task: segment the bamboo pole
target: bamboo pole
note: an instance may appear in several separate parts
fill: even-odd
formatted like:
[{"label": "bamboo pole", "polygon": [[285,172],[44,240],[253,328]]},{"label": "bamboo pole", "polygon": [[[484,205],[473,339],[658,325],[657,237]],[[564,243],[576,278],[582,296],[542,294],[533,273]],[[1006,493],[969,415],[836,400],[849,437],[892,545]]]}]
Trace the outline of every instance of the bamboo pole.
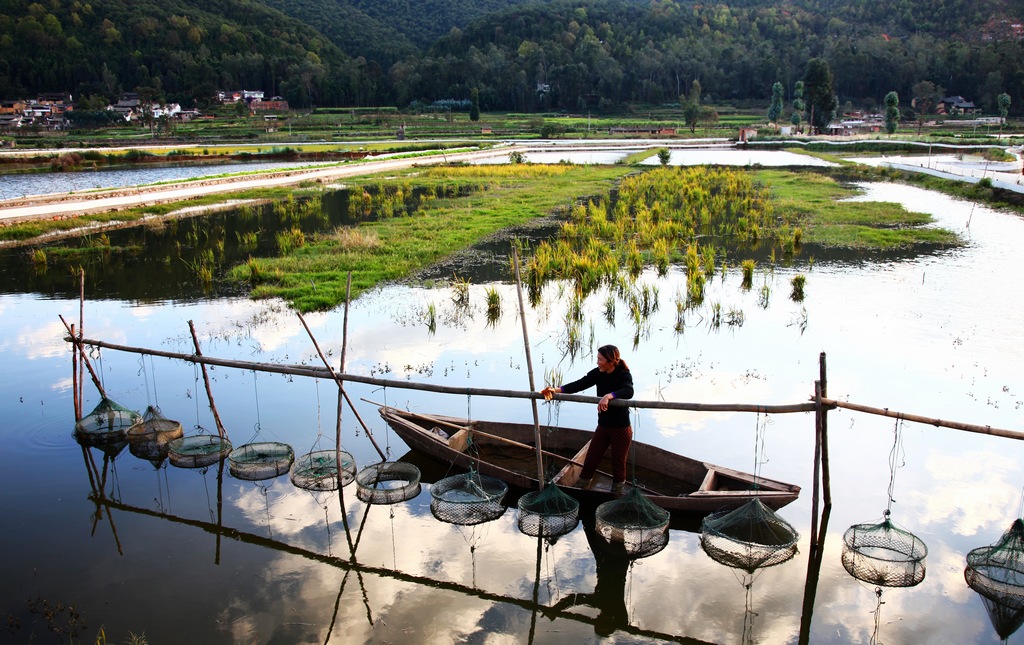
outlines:
[{"label": "bamboo pole", "polygon": [[[207,370],[205,364],[201,364],[201,367],[204,380],[205,388],[210,406],[220,438],[226,438],[226,433],[225,429],[215,405]],[[197,356],[202,356],[200,346],[194,326],[193,321],[189,319],[188,324]]]},{"label": "bamboo pole", "polygon": [[[830,508],[832,504],[830,476],[828,440],[828,407],[821,406],[821,457],[823,501],[826,508]],[[820,395],[822,399],[827,397],[826,355],[824,351],[819,354],[820,377],[821,389]]]},{"label": "bamboo pole", "polygon": [[[113,350],[182,360],[187,362],[297,376],[328,379],[333,378],[328,369],[302,365],[285,365],[219,358],[122,345],[94,339],[83,339],[82,344]],[[613,399],[609,404],[638,408],[688,411],[785,413],[814,412],[814,402],[775,405],[765,404],[743,404],[731,403],[713,404],[685,402],[630,400]],[[342,373],[337,376],[346,382],[465,396],[488,396],[510,398],[541,399],[540,393],[517,390],[447,386],[428,383],[418,383],[405,380],[389,379]],[[556,394],[557,400],[580,403],[595,404],[601,399],[595,396]]]},{"label": "bamboo pole", "polygon": [[[386,455],[381,449],[373,437],[367,425],[363,421],[351,400],[348,396],[344,389],[343,381],[333,370],[319,346],[315,338],[301,314],[297,311],[297,315],[310,338],[318,354],[331,374],[338,387],[342,399],[348,403],[382,460],[387,461]],[[340,451],[340,431],[338,432],[338,441],[337,445]],[[341,400],[339,400],[339,419],[340,417]],[[342,353],[344,356],[344,349]]]},{"label": "bamboo pole", "polygon": [[[82,360],[86,366],[97,389],[102,397],[106,398],[105,389],[104,389],[100,380],[94,370],[85,352],[81,350],[81,345],[83,341],[79,341],[80,345],[79,352]],[[74,333],[72,328],[64,319],[60,314],[59,317],[72,339],[71,343],[74,342]]]},{"label": "bamboo pole", "polygon": [[[81,343],[84,333],[84,313],[85,291],[85,275],[84,268],[80,267],[79,280],[80,293],[79,310],[79,320],[77,342],[75,347],[80,354],[81,352],[84,362],[84,348]],[[81,406],[84,394],[84,378],[83,363],[79,362],[77,367],[78,371],[78,390],[77,395]],[[75,338],[73,331],[71,336]]]},{"label": "bamboo pole", "polygon": [[[531,354],[521,282],[519,255],[516,247],[513,243],[513,252],[516,286],[522,329],[529,381],[530,391],[536,391]],[[543,490],[545,486],[543,459],[544,452],[542,448],[537,400],[533,398],[531,403],[534,426],[537,466],[537,477],[539,489]]]},{"label": "bamboo pole", "polygon": [[819,512],[819,488],[822,436],[821,432],[822,418],[825,412],[821,403],[821,381],[815,381],[815,405],[816,403],[814,434],[815,440],[813,461],[811,527],[811,548],[813,553],[816,546],[814,538],[817,534],[817,528]]},{"label": "bamboo pole", "polygon": [[[76,342],[72,347],[73,389],[73,403],[76,423],[82,419],[82,402],[80,396],[80,391],[78,379],[79,375],[79,360],[78,355],[79,351],[79,346]],[[75,327],[71,324],[71,337],[75,339]]]},{"label": "bamboo pole", "polygon": [[879,408],[833,399],[822,399],[823,405],[899,419],[980,434],[1020,440],[1024,440],[1024,432],[950,421],[891,410],[887,408]]}]

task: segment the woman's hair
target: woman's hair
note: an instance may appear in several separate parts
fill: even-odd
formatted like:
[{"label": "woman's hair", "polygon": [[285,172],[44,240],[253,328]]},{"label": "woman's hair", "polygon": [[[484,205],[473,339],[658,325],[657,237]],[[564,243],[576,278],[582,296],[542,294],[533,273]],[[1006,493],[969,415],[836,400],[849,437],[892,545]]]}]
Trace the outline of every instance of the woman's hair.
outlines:
[{"label": "woman's hair", "polygon": [[619,350],[615,345],[605,345],[598,348],[597,352],[613,365],[613,369],[616,369],[620,368],[628,371],[629,367],[621,357]]}]

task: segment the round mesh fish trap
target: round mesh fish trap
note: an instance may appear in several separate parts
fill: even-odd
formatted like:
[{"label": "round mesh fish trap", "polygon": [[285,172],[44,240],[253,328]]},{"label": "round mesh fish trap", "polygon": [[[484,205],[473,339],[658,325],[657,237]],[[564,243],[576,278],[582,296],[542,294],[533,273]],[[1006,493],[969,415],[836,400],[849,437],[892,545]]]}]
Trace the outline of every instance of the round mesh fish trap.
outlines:
[{"label": "round mesh fish trap", "polygon": [[579,522],[579,502],[562,491],[558,486],[548,485],[541,491],[535,491],[524,494],[518,501],[518,528],[522,532],[533,537],[556,537],[572,532]]},{"label": "round mesh fish trap", "polygon": [[660,551],[667,545],[668,539],[669,512],[655,505],[642,495],[637,488],[632,488],[626,495],[598,506],[595,512],[595,529],[608,543],[621,543],[629,557],[638,558],[648,557]]},{"label": "round mesh fish trap", "polygon": [[705,517],[701,526],[701,546],[710,557],[719,563],[753,573],[756,569],[776,565],[791,559],[796,553],[799,535],[795,528],[756,498],[738,509],[711,514]]},{"label": "round mesh fish trap", "polygon": [[165,418],[157,407],[149,406],[139,422],[130,427],[126,433],[129,444],[129,450],[134,456],[152,461],[154,465],[168,457],[170,441],[183,437],[183,430],[180,422]]},{"label": "round mesh fish trap", "polygon": [[908,532],[893,525],[889,518],[878,524],[858,524],[848,528],[843,537],[842,563],[850,575],[864,582],[885,587],[911,587],[920,583],[925,577],[925,559],[927,555],[927,547],[920,539]]},{"label": "round mesh fish trap", "polygon": [[308,453],[296,459],[290,470],[290,479],[295,486],[306,490],[323,491],[332,491],[338,489],[338,461],[341,461],[341,478],[342,486],[348,485],[355,479],[356,467],[354,457],[346,451],[322,450]]},{"label": "round mesh fish trap", "polygon": [[289,445],[278,442],[258,442],[244,445],[231,451],[228,457],[229,471],[235,478],[251,481],[259,481],[273,478],[287,472],[294,460],[294,452]]},{"label": "round mesh fish trap", "polygon": [[104,397],[91,412],[76,423],[75,428],[75,435],[81,442],[91,446],[100,446],[106,443],[120,441],[126,439],[126,430],[142,420],[142,416],[137,412],[124,407],[108,398]]},{"label": "round mesh fish trap", "polygon": [[505,509],[501,502],[508,489],[508,485],[499,479],[473,472],[444,478],[431,486],[431,511],[436,518],[445,522],[462,525],[473,525],[495,520],[503,514]]},{"label": "round mesh fish trap", "polygon": [[232,449],[232,445],[228,439],[215,435],[202,435],[185,436],[168,442],[168,454],[171,465],[182,468],[203,468],[219,462],[226,458]]},{"label": "round mesh fish trap", "polygon": [[972,589],[986,598],[1012,609],[1024,610],[1024,522],[1018,518],[1013,523],[994,545],[976,548],[968,553],[965,574],[966,582]]},{"label": "round mesh fish trap", "polygon": [[403,462],[384,462],[372,464],[360,470],[356,477],[358,499],[371,504],[392,504],[412,499],[419,495],[421,488],[420,482],[421,476],[420,469],[411,463]]}]

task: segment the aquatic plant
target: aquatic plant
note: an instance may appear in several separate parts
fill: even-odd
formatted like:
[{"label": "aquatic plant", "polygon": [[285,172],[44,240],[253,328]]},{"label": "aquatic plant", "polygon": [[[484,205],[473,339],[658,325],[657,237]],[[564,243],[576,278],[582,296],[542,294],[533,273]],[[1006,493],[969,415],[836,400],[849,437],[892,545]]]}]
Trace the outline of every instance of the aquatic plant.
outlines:
[{"label": "aquatic plant", "polygon": [[258,231],[236,231],[236,239],[239,249],[246,250],[251,250],[257,246],[259,233]]},{"label": "aquatic plant", "polygon": [[715,330],[719,329],[722,323],[722,307],[720,302],[712,302],[710,308],[709,325],[711,329]]},{"label": "aquatic plant", "polygon": [[41,266],[45,267],[47,263],[47,255],[45,250],[41,248],[35,248],[32,253],[32,262],[37,268]]},{"label": "aquatic plant", "polygon": [[748,290],[752,288],[753,275],[756,265],[755,259],[746,259],[741,262],[742,278],[741,288],[744,290]]},{"label": "aquatic plant", "polygon": [[790,297],[793,301],[800,302],[804,300],[804,289],[807,277],[802,274],[797,274],[792,277],[791,283],[792,289]]},{"label": "aquatic plant", "polygon": [[306,241],[304,232],[297,227],[282,231],[274,235],[278,250],[282,254],[286,254],[296,248],[304,246]]},{"label": "aquatic plant", "polygon": [[457,275],[453,275],[452,284],[451,284],[453,291],[452,300],[457,308],[465,309],[469,307],[469,291],[470,283],[468,278],[460,279]]},{"label": "aquatic plant", "polygon": [[492,286],[486,287],[486,319],[489,326],[495,326],[501,317],[501,296],[496,287]]},{"label": "aquatic plant", "polygon": [[428,332],[431,336],[436,332],[437,322],[437,313],[435,304],[432,302],[428,304],[425,314]]},{"label": "aquatic plant", "polygon": [[767,309],[770,303],[771,287],[766,283],[762,285],[762,286],[759,292],[758,305],[763,309]]}]

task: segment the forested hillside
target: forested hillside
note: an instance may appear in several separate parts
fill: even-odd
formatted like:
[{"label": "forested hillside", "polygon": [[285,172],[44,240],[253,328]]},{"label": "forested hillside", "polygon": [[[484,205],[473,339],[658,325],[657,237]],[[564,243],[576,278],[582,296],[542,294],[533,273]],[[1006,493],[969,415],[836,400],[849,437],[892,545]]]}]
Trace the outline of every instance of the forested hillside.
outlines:
[{"label": "forested hillside", "polygon": [[956,0],[746,0],[712,4],[667,0],[559,0],[538,4],[515,4],[507,0],[376,0],[204,0],[49,0],[45,3],[7,0],[0,12],[0,97],[64,90],[113,98],[120,89],[153,88],[189,106],[213,89],[259,89],[284,96],[295,105],[406,105],[414,100],[465,99],[477,88],[483,110],[599,109],[629,102],[674,103],[698,79],[706,101],[767,102],[773,82],[781,81],[789,94],[811,58],[822,57],[830,64],[840,102],[871,106],[895,89],[908,105],[913,85],[928,80],[948,94],[960,94],[992,111],[997,94],[1009,92],[1016,113],[1024,106],[1023,6],[1008,0],[981,3]]}]

